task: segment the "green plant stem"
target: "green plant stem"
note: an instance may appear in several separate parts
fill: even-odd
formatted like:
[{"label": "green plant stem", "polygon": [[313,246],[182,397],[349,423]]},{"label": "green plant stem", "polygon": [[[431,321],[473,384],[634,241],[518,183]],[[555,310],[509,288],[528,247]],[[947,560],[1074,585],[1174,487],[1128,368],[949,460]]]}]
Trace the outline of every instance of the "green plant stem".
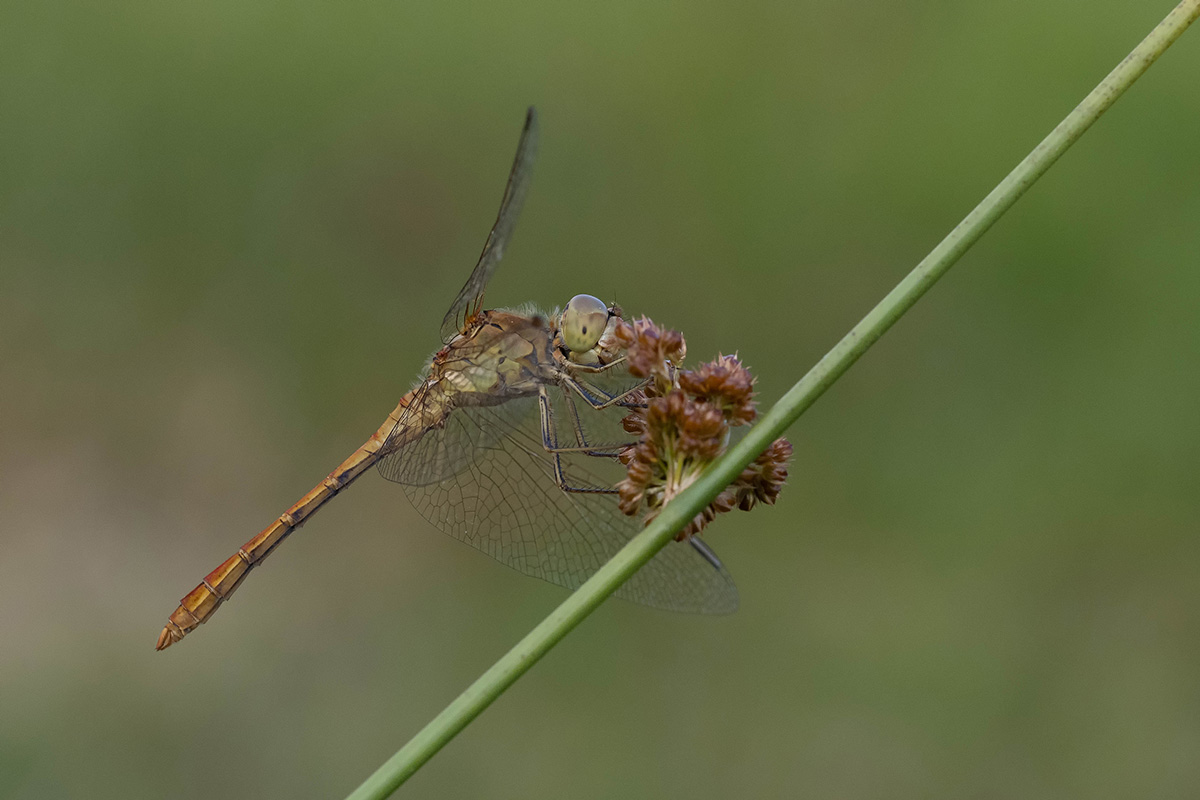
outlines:
[{"label": "green plant stem", "polygon": [[1200,14],[1200,0],[1184,0],[966,217],[912,271],[759,420],[755,426],[694,483],[666,506],[659,516],[437,716],[350,795],[350,800],[387,797],[657,552],[795,420],[933,285],[965,252],[1149,66]]}]

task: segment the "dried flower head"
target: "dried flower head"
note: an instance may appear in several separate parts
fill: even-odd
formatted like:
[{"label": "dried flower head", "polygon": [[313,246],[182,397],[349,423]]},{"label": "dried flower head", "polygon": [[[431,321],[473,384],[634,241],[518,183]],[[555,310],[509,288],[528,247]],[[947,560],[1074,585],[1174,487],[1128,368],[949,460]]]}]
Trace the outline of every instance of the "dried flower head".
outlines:
[{"label": "dried flower head", "polygon": [[664,394],[672,383],[675,369],[686,355],[686,345],[681,332],[661,328],[644,316],[630,323],[623,321],[617,325],[614,331],[614,340],[625,349],[630,374],[639,378],[654,378],[651,388],[664,390],[657,394]]},{"label": "dried flower head", "polygon": [[[687,349],[681,333],[661,329],[644,317],[631,324],[622,322],[615,328],[614,337],[624,349],[632,376],[650,379],[645,389],[632,397],[631,412],[623,421],[624,430],[640,438],[621,453],[620,459],[627,469],[626,477],[617,484],[620,510],[631,517],[645,508],[647,523],[675,496],[692,484],[707,466],[727,448],[730,427],[748,423],[755,418],[754,378],[736,356],[722,356],[691,371],[676,368]],[[698,533],[719,514],[736,509],[749,510],[759,502],[773,504],[786,480],[792,448],[786,439],[776,440],[676,536],[680,541]]]},{"label": "dried flower head", "polygon": [[721,410],[731,425],[747,424],[753,421],[756,415],[754,396],[754,378],[735,355],[720,355],[716,360],[701,365],[696,371],[680,371],[678,382],[681,389],[699,400],[709,402]]},{"label": "dried flower head", "polygon": [[[788,476],[788,463],[793,451],[792,445],[787,439],[781,438],[776,440],[747,467],[723,494],[733,491],[736,500],[735,505],[742,510],[749,511],[759,502],[770,505],[774,504]],[[725,498],[728,503],[732,498]]]}]

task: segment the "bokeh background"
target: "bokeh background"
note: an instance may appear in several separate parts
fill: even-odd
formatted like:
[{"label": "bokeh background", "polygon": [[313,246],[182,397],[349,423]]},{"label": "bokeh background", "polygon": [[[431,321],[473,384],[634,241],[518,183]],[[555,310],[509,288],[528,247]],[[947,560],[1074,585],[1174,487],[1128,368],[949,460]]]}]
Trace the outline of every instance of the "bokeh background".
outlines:
[{"label": "bokeh background", "polygon": [[[153,640],[180,596],[363,442],[413,381],[493,219],[526,104],[538,104],[544,134],[533,192],[488,302],[556,304],[587,290],[686,331],[694,359],[736,349],[759,375],[762,401],[772,403],[915,263],[1169,10],[1170,0],[960,2],[254,3],[75,2],[7,4],[0,13],[0,798],[337,798],[349,791],[565,596],[561,590],[514,573],[429,528],[397,488],[371,473],[313,520],[200,633],[158,655]],[[614,602],[600,610],[413,779],[405,791],[419,797],[1180,797],[1200,792],[1200,413],[1200,92],[1200,31],[1191,31],[946,278],[789,432],[796,449],[792,482],[776,508],[723,518],[708,537],[740,581],[742,610],[728,618],[688,618]]]}]

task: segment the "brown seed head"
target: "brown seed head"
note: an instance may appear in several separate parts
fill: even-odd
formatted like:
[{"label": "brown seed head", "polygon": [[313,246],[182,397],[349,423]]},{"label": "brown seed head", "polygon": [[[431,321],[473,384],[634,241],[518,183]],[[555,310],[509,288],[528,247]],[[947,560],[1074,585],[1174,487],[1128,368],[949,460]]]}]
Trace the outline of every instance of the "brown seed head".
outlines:
[{"label": "brown seed head", "polygon": [[678,378],[679,386],[690,395],[698,399],[707,401],[721,409],[733,426],[752,422],[756,415],[754,396],[754,378],[735,355],[722,355],[715,360],[701,365],[698,369],[680,371]]},{"label": "brown seed head", "polygon": [[[678,332],[662,329],[644,317],[632,323],[619,322],[613,330],[613,340],[626,356],[632,377],[653,379],[631,399],[629,414],[621,421],[625,431],[638,437],[638,442],[625,448],[618,456],[627,469],[626,477],[618,484],[619,506],[625,514],[634,515],[645,509],[647,523],[676,495],[688,487],[727,446],[730,425],[747,424],[755,418],[754,378],[735,355],[722,356],[689,372],[675,368],[685,351],[684,339]],[[692,520],[677,536],[680,541],[699,533],[718,515],[737,508],[749,510],[759,503],[773,504],[786,480],[792,448],[786,439],[778,439]]]},{"label": "brown seed head", "polygon": [[670,382],[672,366],[681,362],[686,353],[686,344],[682,334],[677,331],[661,328],[645,317],[631,322],[621,321],[614,329],[614,340],[625,349],[631,375],[640,378],[654,377],[659,381]]},{"label": "brown seed head", "polygon": [[679,427],[678,449],[683,455],[708,461],[715,459],[724,448],[728,432],[728,427],[720,410],[710,404],[688,399]]},{"label": "brown seed head", "polygon": [[760,501],[769,505],[774,504],[788,476],[788,463],[793,451],[792,445],[787,439],[781,438],[776,440],[742,472],[732,485],[737,493],[738,507],[744,510],[749,510]]},{"label": "brown seed head", "polygon": [[623,513],[630,515],[637,513],[647,489],[656,478],[656,474],[661,467],[657,449],[652,441],[644,440],[622,452],[620,458],[627,467],[626,477],[617,484],[619,499],[618,505]]},{"label": "brown seed head", "polygon": [[[643,409],[635,409],[622,419],[622,427],[626,432],[640,436],[646,432],[646,422]],[[642,402],[645,402],[644,397]]]}]

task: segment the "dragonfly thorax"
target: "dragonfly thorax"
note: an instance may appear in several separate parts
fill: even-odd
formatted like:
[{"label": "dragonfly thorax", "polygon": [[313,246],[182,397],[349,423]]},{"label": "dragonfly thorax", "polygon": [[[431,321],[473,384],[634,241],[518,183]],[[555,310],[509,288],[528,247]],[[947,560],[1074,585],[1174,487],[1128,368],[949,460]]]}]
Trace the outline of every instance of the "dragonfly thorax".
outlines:
[{"label": "dragonfly thorax", "polygon": [[461,405],[488,404],[512,397],[536,394],[539,386],[553,379],[557,367],[552,352],[552,332],[542,315],[528,315],[500,310],[487,310],[479,313],[465,332],[457,336],[433,358],[428,379],[437,381],[441,392]]}]

